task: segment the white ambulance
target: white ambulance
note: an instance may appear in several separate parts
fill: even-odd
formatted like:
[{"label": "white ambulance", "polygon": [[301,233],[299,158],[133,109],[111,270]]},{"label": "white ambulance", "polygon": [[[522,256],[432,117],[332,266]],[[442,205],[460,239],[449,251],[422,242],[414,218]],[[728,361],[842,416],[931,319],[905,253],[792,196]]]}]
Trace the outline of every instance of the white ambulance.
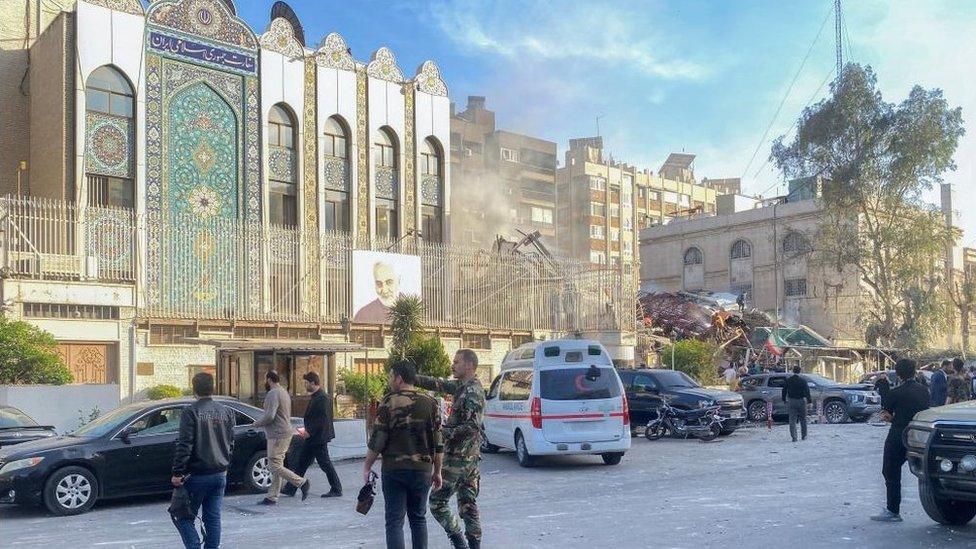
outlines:
[{"label": "white ambulance", "polygon": [[599,342],[580,339],[562,339],[525,344],[510,352],[501,366],[501,373],[489,387],[484,415],[485,440],[482,446],[483,452],[492,453],[502,448],[514,449],[520,466],[533,467],[537,456],[585,454],[600,454],[607,465],[617,465],[631,444],[628,406],[623,386],[606,350]]}]

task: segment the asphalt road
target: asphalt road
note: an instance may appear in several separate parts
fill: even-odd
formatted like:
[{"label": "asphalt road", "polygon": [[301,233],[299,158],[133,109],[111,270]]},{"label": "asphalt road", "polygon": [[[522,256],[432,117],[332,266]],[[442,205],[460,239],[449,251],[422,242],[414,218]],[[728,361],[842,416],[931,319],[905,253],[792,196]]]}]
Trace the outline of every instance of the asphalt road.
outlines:
[{"label": "asphalt road", "polygon": [[[773,546],[851,548],[976,547],[976,526],[950,529],[931,522],[919,506],[914,477],[904,468],[903,524],[878,524],[867,519],[883,507],[884,491],[880,473],[882,444],[886,428],[860,425],[812,425],[808,441],[791,444],[786,427],[744,429],[710,444],[692,440],[635,441],[619,466],[605,466],[597,456],[551,459],[535,469],[520,469],[511,453],[486,456],[482,464],[481,512],[485,532],[484,548],[766,547]],[[354,512],[361,461],[348,461],[337,466],[347,494],[343,498],[324,500],[317,496],[327,490],[327,480],[317,469],[311,478],[313,495],[307,502],[286,498],[274,509],[255,506],[261,496],[233,493],[225,499],[223,548],[383,547],[382,497],[366,518]],[[39,509],[0,506],[0,544],[4,547],[104,547],[179,548],[179,539],[167,515],[165,497],[101,504],[86,516],[51,518]],[[449,547],[440,527],[429,517],[431,547]]]}]

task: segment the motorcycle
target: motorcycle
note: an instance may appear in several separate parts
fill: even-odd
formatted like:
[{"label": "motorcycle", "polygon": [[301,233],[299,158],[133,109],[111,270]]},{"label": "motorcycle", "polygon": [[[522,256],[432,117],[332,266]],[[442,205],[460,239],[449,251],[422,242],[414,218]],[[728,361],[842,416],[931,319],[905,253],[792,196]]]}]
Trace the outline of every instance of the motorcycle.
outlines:
[{"label": "motorcycle", "polygon": [[665,399],[658,409],[658,416],[647,423],[644,435],[649,440],[657,440],[668,434],[685,438],[692,435],[703,441],[712,441],[722,433],[724,417],[719,414],[720,406],[710,406],[692,410],[682,410],[672,407]]}]

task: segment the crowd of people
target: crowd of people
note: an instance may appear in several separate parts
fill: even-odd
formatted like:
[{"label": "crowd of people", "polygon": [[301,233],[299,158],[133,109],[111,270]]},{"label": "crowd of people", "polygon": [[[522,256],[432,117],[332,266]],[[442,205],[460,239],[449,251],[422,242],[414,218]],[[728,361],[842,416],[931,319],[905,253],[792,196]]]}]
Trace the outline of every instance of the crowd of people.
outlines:
[{"label": "crowd of people", "polygon": [[[479,466],[482,418],[486,394],[477,376],[478,356],[468,348],[457,352],[452,363],[453,380],[418,375],[415,365],[408,359],[393,360],[388,372],[388,392],[378,408],[363,469],[364,489],[373,483],[375,462],[381,459],[381,485],[384,498],[387,548],[405,548],[403,526],[405,517],[409,523],[413,549],[427,548],[427,508],[445,531],[454,549],[480,549],[482,532],[477,502],[480,484]],[[170,513],[186,549],[216,548],[220,546],[222,501],[227,481],[227,470],[233,456],[235,416],[233,410],[213,400],[215,378],[209,373],[196,373],[191,382],[196,401],[182,412],[172,468],[172,483],[175,488]],[[344,492],[329,455],[328,444],[334,437],[332,397],[323,390],[319,376],[312,371],[303,376],[306,390],[311,396],[300,434],[304,439],[299,456],[292,460],[293,470],[286,467],[286,458],[295,430],[291,422],[291,397],[275,371],[269,371],[265,378],[264,414],[253,426],[265,428],[271,485],[259,505],[277,506],[280,493],[307,499],[311,486],[305,474],[312,461],[317,461],[329,480],[330,490],[322,498],[339,498]],[[438,401],[417,389],[453,395],[449,416],[443,422]],[[456,497],[460,522],[449,507],[450,498]],[[201,516],[202,528],[198,530],[196,517]]]}]

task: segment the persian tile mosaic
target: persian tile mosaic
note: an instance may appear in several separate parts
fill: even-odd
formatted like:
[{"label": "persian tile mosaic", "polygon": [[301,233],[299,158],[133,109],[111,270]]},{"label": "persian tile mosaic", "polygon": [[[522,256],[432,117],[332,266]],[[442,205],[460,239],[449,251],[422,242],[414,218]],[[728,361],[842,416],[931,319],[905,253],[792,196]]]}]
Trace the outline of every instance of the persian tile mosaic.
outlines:
[{"label": "persian tile mosaic", "polygon": [[393,168],[385,166],[377,166],[375,169],[375,192],[377,197],[396,200],[398,188],[395,171]]},{"label": "persian tile mosaic", "polygon": [[403,223],[405,232],[415,229],[416,221],[416,212],[414,195],[416,186],[415,167],[415,159],[416,151],[414,134],[415,120],[415,102],[416,92],[412,83],[406,82],[403,86],[405,112],[404,117],[405,128],[404,133],[404,179],[406,183],[404,187],[405,201],[404,199],[405,212]]},{"label": "persian tile mosaic", "polygon": [[129,266],[134,244],[133,239],[131,214],[121,210],[102,208],[90,208],[87,213],[86,234],[86,240],[87,256],[98,257],[100,268],[125,268]]},{"label": "persian tile mosaic", "polygon": [[344,191],[349,191],[349,174],[347,162],[345,159],[334,157],[326,157],[324,161],[324,169],[325,187],[333,190]]},{"label": "persian tile mosaic", "polygon": [[396,83],[404,82],[402,72],[396,63],[395,57],[391,50],[385,47],[381,47],[373,54],[372,59],[367,66],[367,74],[371,77]]},{"label": "persian tile mosaic", "polygon": [[86,132],[85,165],[86,172],[115,177],[126,178],[131,178],[133,170],[134,132],[132,128],[131,119],[102,113],[89,111],[86,115]]},{"label": "persian tile mosaic", "polygon": [[150,22],[156,24],[225,43],[251,49],[257,48],[257,41],[251,29],[239,19],[219,0],[158,0],[151,5],[147,16]]},{"label": "persian tile mosaic", "polygon": [[421,182],[422,203],[426,205],[437,206],[441,205],[441,184],[440,177],[435,175],[424,175]]},{"label": "persian tile mosaic", "polygon": [[280,53],[291,58],[299,58],[304,57],[304,50],[301,45],[295,37],[294,30],[290,22],[283,18],[279,17],[272,20],[264,34],[260,38],[259,44],[263,49]]},{"label": "persian tile mosaic", "polygon": [[296,161],[296,154],[293,149],[277,146],[268,146],[268,154],[269,178],[278,181],[297,182]]},{"label": "persian tile mosaic", "polygon": [[428,60],[423,63],[419,69],[414,79],[418,90],[432,95],[443,96],[447,96],[448,92],[447,88],[440,74],[439,69],[433,61]]},{"label": "persian tile mosaic", "polygon": [[325,67],[346,70],[355,70],[355,62],[344,39],[337,33],[330,33],[323,40],[315,54],[316,64]]},{"label": "persian tile mosaic", "polygon": [[89,4],[104,7],[113,10],[140,16],[144,15],[144,11],[140,1],[138,0],[84,0]]}]

